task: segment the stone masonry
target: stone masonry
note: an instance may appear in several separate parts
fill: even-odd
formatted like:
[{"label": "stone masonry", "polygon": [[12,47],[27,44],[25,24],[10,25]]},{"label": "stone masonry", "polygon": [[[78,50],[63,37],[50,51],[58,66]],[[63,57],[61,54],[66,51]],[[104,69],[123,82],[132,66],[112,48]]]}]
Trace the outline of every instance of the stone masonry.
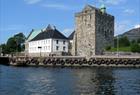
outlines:
[{"label": "stone masonry", "polygon": [[72,51],[72,55],[81,56],[87,56],[87,57],[95,55],[101,55],[105,49],[106,46],[111,46],[113,45],[114,29],[114,16],[112,16],[106,13],[107,12],[100,11],[102,10],[89,5],[88,5],[81,11],[83,12],[76,13],[75,17],[76,23],[75,31],[76,31],[74,35]]}]

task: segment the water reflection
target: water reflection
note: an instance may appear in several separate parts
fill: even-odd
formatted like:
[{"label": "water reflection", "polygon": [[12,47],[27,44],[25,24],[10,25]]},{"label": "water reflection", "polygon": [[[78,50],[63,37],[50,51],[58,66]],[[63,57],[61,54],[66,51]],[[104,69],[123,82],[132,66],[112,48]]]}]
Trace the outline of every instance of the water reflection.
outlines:
[{"label": "water reflection", "polygon": [[115,95],[114,85],[115,79],[113,76],[113,74],[112,69],[97,68],[95,69],[87,68],[83,70],[83,69],[78,70],[78,72],[75,72],[76,75],[78,79],[77,80],[77,86],[76,84],[77,88],[76,93],[79,93],[76,95]]},{"label": "water reflection", "polygon": [[21,68],[11,67],[1,66],[0,64],[0,95],[139,95],[140,93],[140,69],[134,69],[136,68],[131,69],[123,68],[125,69],[117,68],[41,68],[43,67],[35,68],[30,68],[32,67],[26,68]]}]

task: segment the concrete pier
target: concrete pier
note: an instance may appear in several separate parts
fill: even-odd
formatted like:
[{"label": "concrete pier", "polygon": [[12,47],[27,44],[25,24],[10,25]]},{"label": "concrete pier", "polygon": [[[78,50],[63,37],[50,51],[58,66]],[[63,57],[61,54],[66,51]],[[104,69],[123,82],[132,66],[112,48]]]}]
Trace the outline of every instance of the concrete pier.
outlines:
[{"label": "concrete pier", "polygon": [[86,57],[74,56],[55,56],[53,57],[15,57],[9,58],[10,64],[10,65],[15,66],[67,66],[65,67],[70,66],[78,66],[82,67],[87,66],[106,66],[111,67],[109,66],[114,67],[140,67],[140,57],[138,56],[94,56],[88,59]]},{"label": "concrete pier", "polygon": [[1,56],[0,59],[0,64],[5,65],[10,65],[9,62],[9,57],[5,57]]}]

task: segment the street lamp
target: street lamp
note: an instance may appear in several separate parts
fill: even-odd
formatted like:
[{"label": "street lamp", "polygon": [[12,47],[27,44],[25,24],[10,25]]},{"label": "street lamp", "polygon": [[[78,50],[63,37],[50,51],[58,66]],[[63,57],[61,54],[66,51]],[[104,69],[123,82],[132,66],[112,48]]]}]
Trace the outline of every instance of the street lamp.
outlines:
[{"label": "street lamp", "polygon": [[2,54],[2,47],[0,47],[0,57]]},{"label": "street lamp", "polygon": [[42,47],[40,46],[37,48],[40,49],[40,58],[41,56],[41,51]]},{"label": "street lamp", "polygon": [[119,36],[117,36],[117,55],[119,58]]}]

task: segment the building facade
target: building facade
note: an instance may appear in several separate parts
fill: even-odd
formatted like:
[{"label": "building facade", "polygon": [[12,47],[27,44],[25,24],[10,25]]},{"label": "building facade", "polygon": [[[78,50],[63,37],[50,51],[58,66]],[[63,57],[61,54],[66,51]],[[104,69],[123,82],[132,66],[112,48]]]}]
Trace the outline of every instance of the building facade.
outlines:
[{"label": "building facade", "polygon": [[66,54],[68,51],[68,39],[61,33],[56,29],[54,29],[49,25],[46,29],[39,33],[38,35],[28,42],[28,56],[51,56],[56,55],[54,56],[61,55],[66,55]]},{"label": "building facade", "polygon": [[72,55],[81,56],[86,56],[101,55],[103,52],[106,46],[111,46],[113,45],[114,33],[114,16],[110,15],[106,13],[106,8],[103,6],[99,9],[89,5],[88,5],[81,11],[83,12],[76,13],[75,17],[76,23],[75,31],[73,40],[72,51]]},{"label": "building facade", "polygon": [[25,55],[28,56],[29,50],[29,41],[31,40],[38,35],[41,31],[42,30],[36,30],[32,29],[32,30],[28,36],[25,42]]}]

